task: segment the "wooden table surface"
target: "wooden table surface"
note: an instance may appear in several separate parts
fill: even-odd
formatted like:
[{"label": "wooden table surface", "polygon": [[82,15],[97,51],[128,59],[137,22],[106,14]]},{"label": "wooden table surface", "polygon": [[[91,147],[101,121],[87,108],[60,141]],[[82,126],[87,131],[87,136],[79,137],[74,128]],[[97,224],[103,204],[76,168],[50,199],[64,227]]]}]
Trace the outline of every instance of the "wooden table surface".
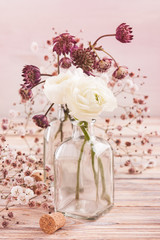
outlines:
[{"label": "wooden table surface", "polygon": [[[0,231],[0,239],[14,239],[18,240],[23,239],[29,240],[34,239],[38,240],[41,239],[45,240],[50,239],[79,240],[77,239],[86,240],[133,240],[137,239],[144,240],[151,239],[149,240],[160,239],[160,167],[158,166],[154,168],[145,170],[142,174],[132,175],[128,174],[122,170],[121,172],[115,175],[115,204],[112,210],[104,216],[95,221],[85,221],[68,218],[65,226],[61,229],[51,235],[44,234],[39,227],[39,222],[40,216],[44,214],[43,210],[26,208],[24,207],[14,208],[14,213],[19,222],[18,226],[14,224]],[[156,146],[160,146],[160,144]]]},{"label": "wooden table surface", "polygon": [[160,168],[152,168],[154,169],[149,169],[140,175],[134,175],[120,174],[115,177],[115,205],[111,211],[96,221],[83,221],[67,218],[67,222],[65,226],[52,235],[47,235],[43,233],[39,227],[39,219],[43,212],[37,209],[21,208],[14,208],[14,213],[20,221],[19,225],[11,225],[9,228],[1,229],[0,235],[0,239],[17,239],[15,240],[24,239],[53,239],[76,240],[81,239],[94,240],[115,240],[113,239],[122,240],[128,240],[139,239],[143,240],[152,239],[160,239]]}]

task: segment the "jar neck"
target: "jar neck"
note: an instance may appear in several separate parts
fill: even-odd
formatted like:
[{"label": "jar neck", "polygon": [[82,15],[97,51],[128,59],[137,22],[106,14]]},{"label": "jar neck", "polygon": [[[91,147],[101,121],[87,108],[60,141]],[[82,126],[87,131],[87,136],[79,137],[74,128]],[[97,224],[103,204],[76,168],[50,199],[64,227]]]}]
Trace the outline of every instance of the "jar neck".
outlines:
[{"label": "jar neck", "polygon": [[73,131],[72,138],[75,139],[75,140],[81,136],[85,136],[86,140],[88,140],[88,141],[94,138],[94,126],[95,120],[93,120],[90,122],[82,121],[72,120]]},{"label": "jar neck", "polygon": [[58,120],[63,121],[65,120],[65,115],[63,106],[60,104],[58,106],[58,110],[57,110],[58,112],[57,117],[58,115]]}]

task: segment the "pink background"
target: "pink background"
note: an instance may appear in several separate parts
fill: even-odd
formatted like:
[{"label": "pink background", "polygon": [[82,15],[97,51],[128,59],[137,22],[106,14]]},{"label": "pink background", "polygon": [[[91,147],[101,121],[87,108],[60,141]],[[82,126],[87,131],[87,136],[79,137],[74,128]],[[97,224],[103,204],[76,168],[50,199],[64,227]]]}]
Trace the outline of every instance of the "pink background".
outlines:
[{"label": "pink background", "polygon": [[129,44],[122,44],[114,39],[105,39],[101,41],[104,47],[123,65],[128,65],[130,71],[134,71],[140,67],[143,74],[148,76],[143,92],[150,95],[149,103],[151,110],[151,116],[160,116],[159,100],[160,90],[160,81],[159,77],[160,67],[160,0],[80,0],[0,0],[0,72],[0,77],[1,83],[0,94],[1,98],[0,105],[0,115],[3,116],[7,115],[13,101],[17,101],[19,85],[22,81],[21,74],[22,67],[26,64],[35,64],[41,67],[41,56],[33,54],[30,49],[31,41],[35,41],[42,45],[47,39],[52,37],[52,27],[55,27],[59,33],[63,32],[67,29],[74,35],[78,34],[80,29],[84,29],[83,37],[86,41],[90,40],[93,41],[99,36],[106,33],[114,33],[116,28],[120,23],[125,22],[129,24],[133,27],[134,35],[134,41]]}]

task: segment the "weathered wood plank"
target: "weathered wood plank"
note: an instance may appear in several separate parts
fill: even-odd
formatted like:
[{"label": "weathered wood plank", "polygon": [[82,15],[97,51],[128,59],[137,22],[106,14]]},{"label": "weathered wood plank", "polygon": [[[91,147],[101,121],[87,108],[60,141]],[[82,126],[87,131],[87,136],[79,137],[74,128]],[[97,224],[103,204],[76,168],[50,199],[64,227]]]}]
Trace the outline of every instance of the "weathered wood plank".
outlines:
[{"label": "weathered wood plank", "polygon": [[22,219],[20,224],[11,226],[8,230],[5,229],[1,230],[1,240],[6,238],[11,239],[62,239],[121,239],[158,239],[160,236],[160,207],[152,207],[152,209],[149,207],[114,207],[111,212],[107,214],[103,217],[96,221],[89,222],[85,221],[74,220],[70,218],[67,218],[67,223],[63,228],[52,235],[47,235],[42,232],[39,227],[38,223],[39,219],[43,212],[36,209],[29,210],[25,208],[21,209],[15,209],[18,216]]},{"label": "weathered wood plank", "polygon": [[[152,240],[156,239],[160,240],[160,167],[159,160],[157,160],[158,165],[157,168],[147,169],[141,174],[132,175],[130,174],[126,174],[127,169],[123,168],[118,171],[115,175],[115,205],[111,211],[96,221],[83,221],[67,218],[67,223],[63,228],[52,235],[47,235],[43,233],[39,227],[39,217],[45,213],[42,209],[32,209],[20,206],[18,207],[14,207],[14,214],[19,223],[19,224],[12,223],[7,229],[1,229],[0,238],[1,240],[5,239],[12,240],[44,240],[48,239],[65,240]],[[145,119],[146,123],[150,131],[155,131],[159,129],[160,123],[160,119]],[[10,136],[8,139],[9,143],[14,144],[14,147],[24,146],[24,141],[20,137]],[[154,144],[154,151],[150,158],[154,158],[154,154],[160,153],[160,137],[155,137],[151,140]],[[133,132],[124,130],[124,140],[133,136]],[[28,136],[29,141],[33,141],[33,137]],[[0,208],[4,205],[1,199]],[[118,131],[114,134],[118,136]]]}]

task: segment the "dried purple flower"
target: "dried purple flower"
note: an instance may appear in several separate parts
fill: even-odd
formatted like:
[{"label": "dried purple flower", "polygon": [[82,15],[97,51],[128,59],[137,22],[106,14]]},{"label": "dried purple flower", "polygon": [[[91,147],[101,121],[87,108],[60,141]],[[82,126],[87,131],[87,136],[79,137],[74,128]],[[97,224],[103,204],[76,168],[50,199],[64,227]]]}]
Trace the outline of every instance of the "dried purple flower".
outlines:
[{"label": "dried purple flower", "polygon": [[107,58],[103,58],[103,59],[98,61],[97,63],[96,61],[96,65],[95,68],[96,68],[98,72],[105,72],[111,67],[112,61],[112,60]]},{"label": "dried purple flower", "polygon": [[113,73],[112,75],[114,78],[121,79],[125,78],[128,74],[128,68],[124,66],[119,66]]},{"label": "dried purple flower", "polygon": [[53,48],[53,52],[55,52],[59,55],[63,54],[64,55],[70,53],[71,49],[72,49],[73,45],[75,45],[77,41],[76,41],[74,36],[73,36],[68,33],[63,33],[61,34],[55,38],[53,39],[53,43],[54,47]]},{"label": "dried purple flower", "polygon": [[133,39],[133,35],[131,35],[132,31],[132,27],[131,27],[125,23],[123,23],[117,27],[116,32],[116,39],[121,42],[124,43],[128,43]]},{"label": "dried purple flower", "polygon": [[9,212],[8,215],[9,218],[13,218],[14,217],[13,212]]},{"label": "dried purple flower", "polygon": [[20,88],[19,93],[21,97],[22,102],[24,103],[30,99],[31,99],[33,95],[31,89],[30,88],[26,88],[24,85]]},{"label": "dried purple flower", "polygon": [[42,115],[36,115],[32,118],[36,125],[42,128],[46,128],[50,125],[49,124],[47,117],[45,115],[41,114]]},{"label": "dried purple flower", "polygon": [[70,58],[64,57],[60,60],[60,62],[59,63],[62,68],[67,69],[71,67],[72,61]]},{"label": "dried purple flower", "polygon": [[82,68],[85,73],[89,74],[94,68],[96,60],[96,56],[94,52],[89,48],[83,48],[83,46],[78,48],[76,47],[72,48],[71,55],[72,61],[73,59],[73,64],[78,68]]},{"label": "dried purple flower", "polygon": [[36,206],[36,205],[35,201],[30,201],[28,204],[29,207],[31,208]]},{"label": "dried purple flower", "polygon": [[49,207],[47,203],[45,202],[43,203],[42,204],[42,208],[47,210]]},{"label": "dried purple flower", "polygon": [[31,88],[37,85],[40,81],[41,80],[41,76],[39,68],[35,66],[31,65],[27,65],[23,68],[22,73],[23,78],[24,76],[24,80],[23,80],[25,85],[27,88]]},{"label": "dried purple flower", "polygon": [[2,170],[3,178],[7,178],[5,177],[9,174],[8,173],[7,169],[4,169]]},{"label": "dried purple flower", "polygon": [[4,220],[2,223],[2,227],[5,228],[8,226],[9,222],[8,222]]}]

